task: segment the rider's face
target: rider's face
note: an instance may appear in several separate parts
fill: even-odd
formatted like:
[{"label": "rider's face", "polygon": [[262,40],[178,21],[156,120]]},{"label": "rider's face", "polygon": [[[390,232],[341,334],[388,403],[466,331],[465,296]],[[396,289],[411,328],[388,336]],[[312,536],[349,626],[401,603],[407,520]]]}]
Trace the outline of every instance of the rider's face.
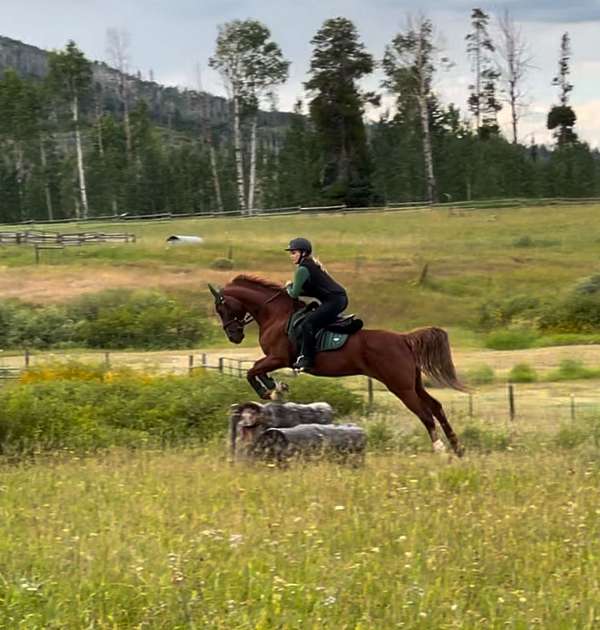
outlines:
[{"label": "rider's face", "polygon": [[292,261],[294,264],[298,264],[299,261],[301,257],[302,253],[300,250],[291,250],[290,253],[290,257]]}]

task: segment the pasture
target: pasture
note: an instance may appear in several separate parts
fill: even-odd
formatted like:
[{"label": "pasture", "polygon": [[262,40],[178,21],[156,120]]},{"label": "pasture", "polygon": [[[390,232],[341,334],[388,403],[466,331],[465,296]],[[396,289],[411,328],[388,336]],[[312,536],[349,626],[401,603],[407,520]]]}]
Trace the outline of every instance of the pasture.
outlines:
[{"label": "pasture", "polygon": [[[284,468],[228,462],[223,439],[181,448],[111,448],[93,453],[65,448],[0,463],[0,628],[184,628],[247,629],[528,628],[595,628],[600,626],[600,422],[596,397],[598,380],[549,381],[564,359],[579,359],[588,368],[600,368],[599,345],[531,348],[517,351],[483,350],[484,335],[476,325],[483,304],[524,294],[547,300],[568,292],[578,280],[598,272],[599,205],[470,211],[442,209],[411,212],[126,223],[138,242],[86,246],[46,252],[37,266],[30,248],[5,246],[0,249],[0,295],[48,305],[107,288],[158,288],[180,294],[212,310],[206,283],[224,284],[234,273],[254,273],[284,282],[293,271],[282,247],[299,233],[312,239],[325,265],[350,289],[351,309],[365,318],[368,326],[403,329],[432,324],[448,328],[457,369],[464,374],[491,365],[497,381],[477,387],[473,417],[467,415],[465,394],[433,389],[449,410],[451,421],[468,449],[464,460],[433,455],[424,428],[385,393],[375,392],[378,406],[370,416],[352,418],[367,428],[371,446],[364,467],[352,468],[328,462]],[[185,371],[188,352],[111,353],[111,362],[136,370]],[[543,375],[539,382],[517,385],[518,417],[512,424],[506,414],[505,384],[514,365],[526,362]],[[214,356],[256,357],[256,339],[252,334],[242,347],[224,346],[193,349]],[[199,247],[168,247],[164,241],[171,234],[202,235],[206,243]],[[232,255],[234,271],[213,269],[215,259]],[[71,348],[65,353],[86,362],[103,356]],[[23,356],[5,351],[0,366],[21,365]],[[570,395],[585,404],[575,420],[569,416]],[[120,231],[122,226],[85,223],[85,230]],[[54,352],[34,354],[33,365],[63,356]]]},{"label": "pasture", "polygon": [[[43,253],[42,264],[35,266],[31,247],[5,246],[0,252],[0,295],[45,303],[63,301],[86,292],[95,292],[107,287],[157,288],[197,295],[209,305],[206,283],[224,284],[235,272],[256,273],[282,282],[290,277],[293,269],[283,249],[291,237],[301,234],[311,238],[322,261],[349,289],[351,310],[361,314],[370,327],[389,327],[400,330],[433,323],[451,329],[453,345],[480,346],[476,325],[479,307],[486,302],[522,295],[532,295],[544,300],[569,289],[574,282],[597,271],[600,242],[599,205],[472,210],[444,209],[340,215],[301,215],[239,219],[180,219],[162,222],[95,223],[60,225],[60,231],[128,231],[136,234],[138,242],[90,245]],[[206,242],[200,247],[169,247],[165,241],[170,234],[201,235]],[[211,269],[214,260],[231,255],[234,262],[234,272]],[[427,277],[418,282],[427,263]]]}]

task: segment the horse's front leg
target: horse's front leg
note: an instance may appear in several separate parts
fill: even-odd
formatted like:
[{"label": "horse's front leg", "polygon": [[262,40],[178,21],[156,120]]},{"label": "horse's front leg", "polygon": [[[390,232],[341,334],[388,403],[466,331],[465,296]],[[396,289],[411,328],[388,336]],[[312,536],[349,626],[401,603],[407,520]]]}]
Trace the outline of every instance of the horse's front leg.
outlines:
[{"label": "horse's front leg", "polygon": [[261,399],[271,399],[271,393],[276,389],[276,382],[268,374],[268,372],[288,366],[288,361],[287,357],[267,356],[257,361],[247,373],[247,380],[252,387],[257,393]]}]

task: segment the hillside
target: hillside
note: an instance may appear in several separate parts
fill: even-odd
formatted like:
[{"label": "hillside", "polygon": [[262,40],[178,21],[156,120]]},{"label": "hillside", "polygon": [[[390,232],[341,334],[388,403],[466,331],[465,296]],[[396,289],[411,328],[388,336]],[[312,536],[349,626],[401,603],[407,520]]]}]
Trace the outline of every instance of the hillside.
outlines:
[{"label": "hillside", "polygon": [[[135,75],[126,75],[133,104],[142,98],[148,105],[151,116],[156,123],[170,126],[180,130],[185,130],[198,125],[200,119],[204,119],[217,128],[227,125],[229,115],[228,102],[225,98],[207,93],[164,86],[152,80],[144,80],[139,73]],[[43,79],[48,72],[47,51],[31,45],[0,35],[0,79],[7,68],[12,68],[23,78]],[[119,111],[118,86],[119,71],[102,62],[94,61],[92,65],[96,93],[101,92],[106,111]],[[284,112],[262,111],[259,126],[274,129],[285,129],[289,125],[290,115]]]}]

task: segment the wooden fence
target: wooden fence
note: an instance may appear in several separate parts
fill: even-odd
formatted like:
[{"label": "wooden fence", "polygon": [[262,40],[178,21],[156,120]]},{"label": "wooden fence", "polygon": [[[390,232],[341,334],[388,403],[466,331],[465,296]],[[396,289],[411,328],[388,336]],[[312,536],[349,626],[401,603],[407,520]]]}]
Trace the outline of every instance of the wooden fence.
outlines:
[{"label": "wooden fence", "polygon": [[[503,387],[466,394],[447,389],[434,390],[430,392],[443,403],[448,414],[452,416],[459,415],[470,418],[484,418],[500,421],[516,422],[525,417],[532,419],[547,417],[553,420],[574,420],[581,415],[589,413],[600,413],[600,392],[591,388],[586,391],[564,393],[564,383],[562,383],[559,394],[542,401],[523,385],[508,383]],[[192,353],[177,359],[185,359],[176,365],[164,363],[160,367],[166,370],[192,375],[197,370],[209,370],[218,372],[226,377],[245,378],[247,370],[254,364],[253,360],[225,356],[211,357],[206,353]],[[349,377],[342,379],[345,386],[365,397],[368,411],[375,409],[375,403],[393,403],[397,409],[396,400],[381,383],[367,377]],[[22,366],[0,366],[0,381],[16,379],[34,363],[34,355],[27,351],[23,355]],[[98,355],[107,367],[118,363],[119,359],[117,353],[103,352]],[[64,359],[79,358],[62,355]],[[287,370],[288,375],[292,374],[292,370]]]}]

